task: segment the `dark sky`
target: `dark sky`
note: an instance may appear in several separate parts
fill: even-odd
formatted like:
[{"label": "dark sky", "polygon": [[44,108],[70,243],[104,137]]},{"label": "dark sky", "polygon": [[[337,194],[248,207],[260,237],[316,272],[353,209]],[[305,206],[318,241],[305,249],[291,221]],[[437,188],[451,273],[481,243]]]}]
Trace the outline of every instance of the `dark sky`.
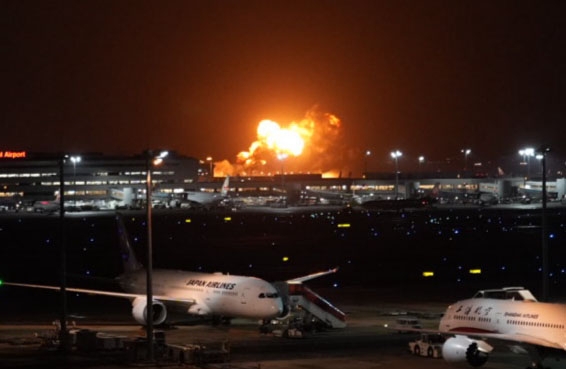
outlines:
[{"label": "dark sky", "polygon": [[1,80],[2,86],[0,147],[5,150],[102,152],[108,154],[135,154],[149,147],[169,148],[189,156],[232,160],[255,140],[258,121],[269,118],[283,125],[302,119],[311,108],[336,115],[341,121],[342,136],[331,151],[348,151],[361,164],[364,150],[372,150],[371,167],[389,160],[389,151],[398,148],[404,152],[404,160],[414,160],[421,154],[433,160],[459,156],[462,148],[471,148],[473,160],[486,160],[516,154],[525,145],[549,144],[556,153],[566,153],[566,57],[566,7],[562,1],[244,1],[102,1],[54,1],[0,0]]}]

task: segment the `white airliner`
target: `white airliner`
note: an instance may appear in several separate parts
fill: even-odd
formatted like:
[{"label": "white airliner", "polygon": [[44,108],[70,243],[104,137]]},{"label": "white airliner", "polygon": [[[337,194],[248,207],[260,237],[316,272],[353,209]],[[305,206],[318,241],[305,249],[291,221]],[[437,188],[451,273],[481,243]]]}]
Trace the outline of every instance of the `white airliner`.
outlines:
[{"label": "white airliner", "polygon": [[57,192],[54,200],[38,200],[33,203],[33,211],[37,213],[43,213],[52,214],[59,211],[60,209],[60,197],[58,192]]},{"label": "white airliner", "polygon": [[228,196],[229,186],[229,176],[226,176],[221,188],[220,192],[191,191],[185,192],[185,199],[192,202],[207,206],[218,204]]},{"label": "white airliner", "polygon": [[542,361],[548,357],[555,357],[566,356],[566,304],[538,302],[534,296],[527,290],[521,287],[510,287],[496,290],[486,290],[480,291],[472,298],[459,301],[448,307],[440,321],[439,328],[439,333],[455,335],[445,341],[442,351],[443,358],[449,362],[466,362],[475,367],[483,365],[487,361],[489,354],[494,348],[487,341],[497,342],[505,344],[515,353],[528,354],[532,362],[530,368],[542,368]]},{"label": "white airliner", "polygon": [[[258,320],[264,320],[282,316],[287,310],[283,303],[283,298],[273,284],[255,277],[222,274],[218,273],[203,273],[184,271],[155,269],[152,274],[153,288],[153,325],[163,324],[167,317],[167,311],[178,311],[194,315],[230,318],[246,318]],[[146,295],[146,271],[136,259],[132,249],[121,217],[117,215],[121,251],[125,272],[117,278],[124,292],[117,292],[75,288],[66,288],[67,291],[80,293],[128,298],[132,303],[132,315],[138,323],[145,325],[147,300]],[[333,269],[286,281],[289,283],[299,283],[328,274],[333,273],[337,270]],[[5,285],[56,290],[61,288],[57,286],[4,282]]]}]

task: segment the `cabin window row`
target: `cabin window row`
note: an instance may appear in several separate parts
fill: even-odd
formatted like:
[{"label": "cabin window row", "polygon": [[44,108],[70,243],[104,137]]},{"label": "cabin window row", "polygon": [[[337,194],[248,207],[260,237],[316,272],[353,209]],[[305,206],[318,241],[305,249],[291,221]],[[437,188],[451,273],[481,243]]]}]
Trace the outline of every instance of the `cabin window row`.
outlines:
[{"label": "cabin window row", "polygon": [[489,323],[493,320],[492,319],[488,317],[479,317],[471,316],[455,315],[454,318],[456,320],[476,321],[480,322]]},{"label": "cabin window row", "polygon": [[564,324],[543,323],[541,322],[524,321],[514,320],[507,320],[507,324],[514,325],[528,326],[537,327],[553,328],[560,329],[564,329]]},{"label": "cabin window row", "polygon": [[471,321],[475,321],[478,319],[474,316],[456,315],[454,317],[455,320],[464,320]]}]

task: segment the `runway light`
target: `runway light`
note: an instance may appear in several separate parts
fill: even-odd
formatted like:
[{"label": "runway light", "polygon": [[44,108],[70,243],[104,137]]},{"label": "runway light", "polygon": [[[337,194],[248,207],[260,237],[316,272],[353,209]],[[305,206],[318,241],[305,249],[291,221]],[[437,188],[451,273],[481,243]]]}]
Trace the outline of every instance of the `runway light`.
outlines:
[{"label": "runway light", "polygon": [[4,281],[0,279],[0,286],[2,286],[3,282]]},{"label": "runway light", "polygon": [[191,219],[190,218],[186,218],[188,219],[185,219],[185,223],[191,223]]},{"label": "runway light", "polygon": [[224,221],[228,222],[232,220],[232,218],[228,216],[226,217],[224,217]]},{"label": "runway light", "polygon": [[470,269],[469,272],[469,274],[481,274],[481,269]]},{"label": "runway light", "polygon": [[432,271],[425,271],[422,273],[423,277],[427,278],[425,277],[432,277],[434,276],[434,272]]},{"label": "runway light", "polygon": [[351,226],[350,223],[341,223],[336,226],[339,228],[349,228]]},{"label": "runway light", "polygon": [[281,259],[285,262],[289,261],[289,257],[285,256]]}]

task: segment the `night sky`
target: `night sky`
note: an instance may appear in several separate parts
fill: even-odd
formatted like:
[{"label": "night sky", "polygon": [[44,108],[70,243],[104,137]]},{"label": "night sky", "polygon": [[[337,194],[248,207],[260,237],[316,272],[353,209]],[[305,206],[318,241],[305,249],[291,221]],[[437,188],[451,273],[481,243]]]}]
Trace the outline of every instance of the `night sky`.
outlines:
[{"label": "night sky", "polygon": [[339,152],[354,170],[361,170],[365,150],[373,151],[367,163],[370,169],[388,168],[390,150],[401,149],[407,162],[422,154],[431,160],[460,157],[462,148],[472,148],[470,160],[479,161],[514,155],[521,147],[549,144],[557,155],[566,155],[566,27],[564,2],[558,1],[202,1],[52,1],[0,0],[1,68],[2,97],[0,146],[2,150],[101,152],[107,154],[136,154],[147,148],[168,148],[189,156],[233,162],[240,151],[247,150],[256,137],[258,121],[269,118],[283,125],[303,119],[309,110],[333,114],[341,120],[340,138],[329,144],[328,158]]}]

